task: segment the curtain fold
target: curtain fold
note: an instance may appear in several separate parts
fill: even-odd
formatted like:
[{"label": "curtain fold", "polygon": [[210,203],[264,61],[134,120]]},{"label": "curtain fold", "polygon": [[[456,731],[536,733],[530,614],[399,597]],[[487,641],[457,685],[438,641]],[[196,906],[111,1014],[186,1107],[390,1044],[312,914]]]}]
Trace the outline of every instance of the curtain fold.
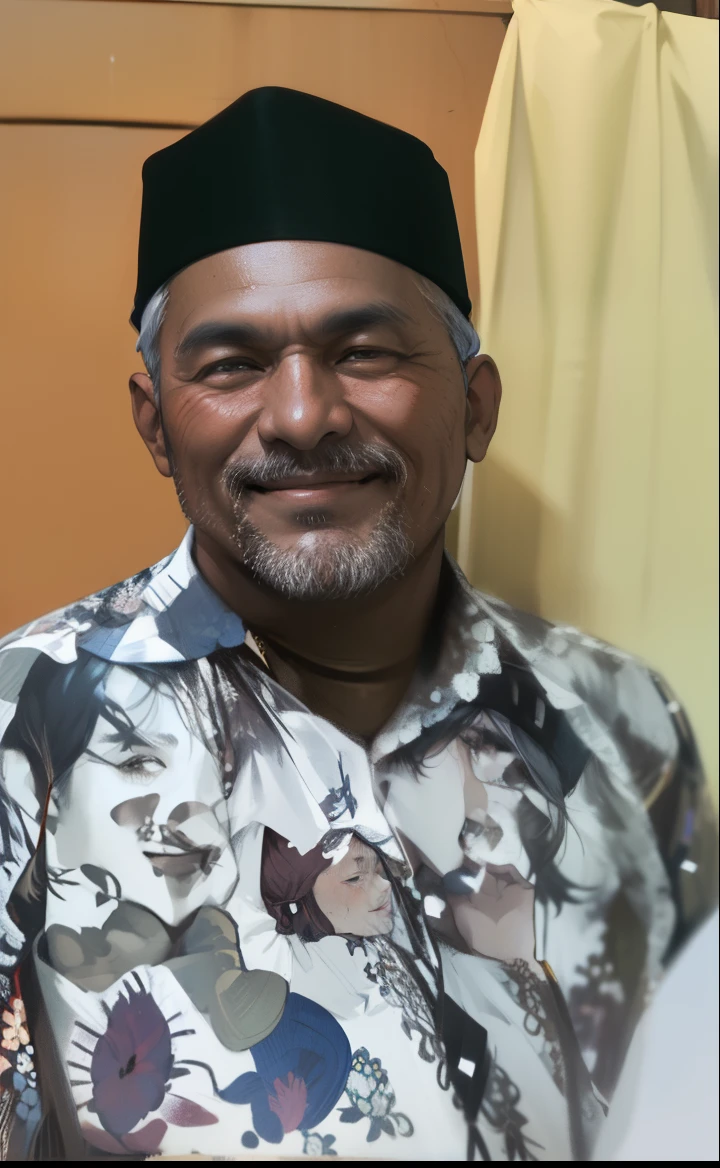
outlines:
[{"label": "curtain fold", "polygon": [[461,503],[459,559],[475,585],[553,620],[572,624],[639,654],[664,673],[689,709],[709,771],[717,785],[716,709],[717,579],[717,369],[718,24],[607,0],[515,0],[476,150],[476,206],[481,294],[479,328],[484,350],[496,358],[505,387],[499,427],[486,463],[475,470]]}]

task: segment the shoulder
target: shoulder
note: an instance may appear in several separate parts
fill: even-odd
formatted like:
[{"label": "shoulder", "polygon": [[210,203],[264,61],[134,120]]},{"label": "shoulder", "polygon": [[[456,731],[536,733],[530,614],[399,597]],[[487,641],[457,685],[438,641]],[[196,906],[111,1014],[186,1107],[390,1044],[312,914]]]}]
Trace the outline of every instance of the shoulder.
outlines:
[{"label": "shoulder", "polygon": [[131,576],[32,620],[0,638],[0,651],[30,636],[51,636],[65,631],[69,627],[76,631],[80,626],[89,623],[124,623],[136,616],[144,607],[144,593],[153,579],[167,564],[171,557],[167,557],[154,565],[146,568]]},{"label": "shoulder", "polygon": [[147,608],[145,595],[149,585],[167,563],[167,559],[124,580],[33,620],[0,638],[0,718],[2,705],[16,701],[26,677],[39,655],[43,654],[60,663],[69,663],[77,658],[77,650],[92,642],[101,642],[108,646],[108,652],[100,655],[111,657],[112,643],[118,640],[124,630]]},{"label": "shoulder", "polygon": [[[688,714],[666,679],[655,669],[636,656],[572,627],[551,623],[487,596],[481,600],[502,631],[502,636],[522,656],[552,700],[564,703],[570,722],[598,760],[615,789],[627,792],[647,816],[669,880],[676,913],[675,930],[669,953],[675,952],[717,903],[717,820]],[[598,771],[592,770],[593,781],[598,782]],[[631,814],[627,804],[623,815]]]},{"label": "shoulder", "polygon": [[500,635],[549,688],[549,697],[570,708],[582,701],[617,741],[629,745],[630,740],[648,740],[664,753],[673,754],[679,745],[674,715],[679,708],[678,700],[660,674],[639,657],[588,633],[566,624],[551,622],[488,596],[476,594],[500,631]]}]

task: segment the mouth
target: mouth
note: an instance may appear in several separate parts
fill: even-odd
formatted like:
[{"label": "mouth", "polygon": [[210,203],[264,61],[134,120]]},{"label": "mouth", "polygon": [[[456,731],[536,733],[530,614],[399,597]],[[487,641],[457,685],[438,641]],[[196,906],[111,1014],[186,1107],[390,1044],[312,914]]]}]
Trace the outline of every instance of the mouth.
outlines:
[{"label": "mouth", "polygon": [[247,482],[247,489],[259,496],[267,496],[296,503],[306,501],[317,502],[336,497],[380,481],[384,481],[378,473],[372,473],[362,476],[335,475],[326,472],[313,475],[302,475],[269,482],[259,483]]},{"label": "mouth", "polygon": [[390,914],[392,910],[392,905],[390,896],[382,905],[370,911],[373,913],[377,913]]},{"label": "mouth", "polygon": [[182,878],[202,872],[207,875],[219,857],[220,849],[215,846],[197,847],[193,846],[187,847],[178,846],[154,852],[147,851],[143,853],[150,863],[156,876]]}]

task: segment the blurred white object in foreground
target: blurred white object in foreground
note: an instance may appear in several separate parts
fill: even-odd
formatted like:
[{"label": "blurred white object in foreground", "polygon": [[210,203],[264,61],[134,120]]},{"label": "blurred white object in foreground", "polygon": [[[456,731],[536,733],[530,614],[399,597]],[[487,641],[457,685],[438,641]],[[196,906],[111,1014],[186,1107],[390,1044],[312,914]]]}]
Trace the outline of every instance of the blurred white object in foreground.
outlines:
[{"label": "blurred white object in foreground", "polygon": [[689,942],[669,971],[635,1036],[613,1100],[607,1125],[593,1159],[597,1161],[718,1161],[718,916],[717,912]]}]

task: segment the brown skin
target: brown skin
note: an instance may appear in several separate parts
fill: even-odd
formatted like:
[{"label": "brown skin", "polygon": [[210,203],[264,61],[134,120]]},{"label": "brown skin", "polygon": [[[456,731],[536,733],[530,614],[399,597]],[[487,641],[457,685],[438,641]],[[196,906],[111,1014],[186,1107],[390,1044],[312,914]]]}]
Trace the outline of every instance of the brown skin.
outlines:
[{"label": "brown skin", "polygon": [[[160,335],[162,420],[155,404],[152,383],[146,373],[133,374],[130,383],[135,424],[162,476],[174,477],[196,531],[195,554],[199,570],[224,600],[268,645],[268,663],[278,680],[313,710],[361,739],[374,736],[400,702],[412,677],[436,595],[444,546],[444,525],[461,485],[467,459],[482,461],[496,426],[501,390],[497,368],[486,354],[473,358],[466,367],[471,390],[466,397],[456,352],[443,324],[436,319],[407,268],[376,254],[336,244],[286,241],[250,245],[216,254],[189,267],[174,278]],[[321,538],[341,539],[343,529],[365,538],[376,525],[381,509],[401,493],[415,554],[406,573],[363,597],[342,601],[290,601],[257,582],[241,563],[234,538],[234,505],[222,481],[222,471],[238,457],[257,457],[275,450],[312,451],[337,442],[378,442],[401,454],[409,473],[404,487],[379,479],[363,482],[278,483],[277,490],[250,493],[247,514],[254,526],[281,548],[292,548],[307,531],[296,516],[319,506],[332,517]],[[256,336],[205,339],[182,354],[180,347],[200,325],[252,326]],[[381,304],[399,319],[363,325],[333,322],[330,317]]]}]

